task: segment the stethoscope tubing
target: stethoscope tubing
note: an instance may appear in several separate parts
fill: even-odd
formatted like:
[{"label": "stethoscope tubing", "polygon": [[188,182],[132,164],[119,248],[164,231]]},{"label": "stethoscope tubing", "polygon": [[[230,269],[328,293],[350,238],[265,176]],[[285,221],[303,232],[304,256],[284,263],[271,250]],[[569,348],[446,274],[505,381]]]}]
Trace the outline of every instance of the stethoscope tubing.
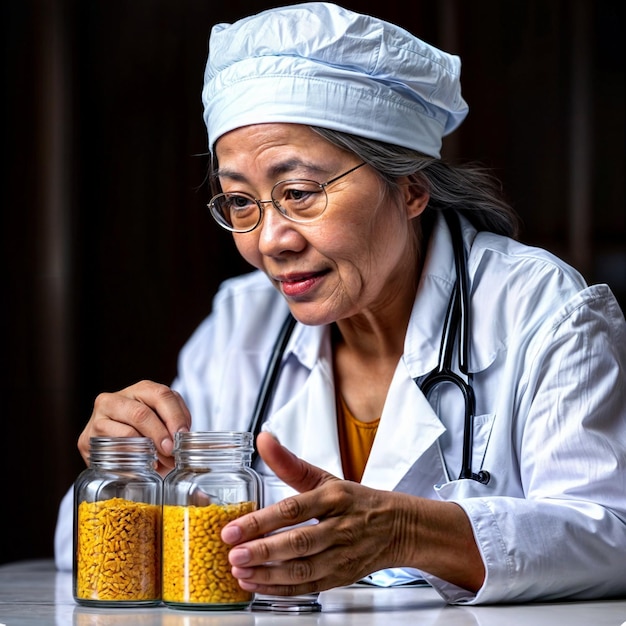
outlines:
[{"label": "stethoscope tubing", "polygon": [[[461,470],[458,479],[472,479],[484,484],[488,483],[490,479],[489,471],[482,470],[477,473],[472,472],[472,456],[475,407],[476,403],[468,365],[470,315],[467,264],[459,217],[455,211],[443,211],[451,235],[454,254],[456,276],[444,321],[438,364],[434,370],[421,379],[420,387],[426,398],[430,399],[433,391],[439,384],[452,384],[462,393],[464,404],[464,423]],[[458,353],[459,371],[466,377],[467,381],[455,372],[452,364],[455,344],[455,339]]]},{"label": "stethoscope tubing", "polygon": [[[248,430],[253,433],[253,441],[256,442],[257,436],[260,432],[267,415],[282,364],[282,358],[288,342],[296,323],[296,320],[289,311],[282,325],[276,340],[257,398],[251,422]],[[252,464],[258,457],[258,452],[255,444],[252,456]]]}]

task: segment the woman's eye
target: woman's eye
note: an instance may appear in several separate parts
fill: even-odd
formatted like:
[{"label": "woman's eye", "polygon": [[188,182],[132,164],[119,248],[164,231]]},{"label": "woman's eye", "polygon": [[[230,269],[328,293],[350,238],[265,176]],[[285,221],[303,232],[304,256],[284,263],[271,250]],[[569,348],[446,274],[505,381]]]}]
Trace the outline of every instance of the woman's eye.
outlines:
[{"label": "woman's eye", "polygon": [[315,204],[323,193],[320,189],[319,185],[305,181],[300,181],[296,182],[292,181],[276,190],[279,194],[281,206],[295,210],[301,210],[309,208],[310,205]]},{"label": "woman's eye", "polygon": [[285,199],[292,201],[302,201],[312,193],[311,191],[298,189],[290,189],[285,192]]},{"label": "woman's eye", "polygon": [[239,195],[232,195],[228,197],[228,205],[231,210],[244,210],[249,208],[255,204],[253,200],[245,196]]}]

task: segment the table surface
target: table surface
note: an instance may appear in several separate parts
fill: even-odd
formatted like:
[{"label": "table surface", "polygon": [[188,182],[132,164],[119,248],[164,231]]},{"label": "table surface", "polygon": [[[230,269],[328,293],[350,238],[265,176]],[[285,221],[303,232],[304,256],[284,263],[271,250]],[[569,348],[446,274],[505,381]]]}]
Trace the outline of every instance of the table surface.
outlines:
[{"label": "table surface", "polygon": [[528,626],[626,626],[626,600],[574,602],[472,607],[446,605],[432,588],[422,587],[385,589],[359,585],[331,590],[319,594],[323,612],[308,614],[280,614],[245,611],[182,611],[165,607],[122,609],[93,609],[76,605],[72,598],[71,573],[56,571],[51,559],[19,562],[0,566],[0,625],[16,626],[266,626],[278,624],[284,626]]}]

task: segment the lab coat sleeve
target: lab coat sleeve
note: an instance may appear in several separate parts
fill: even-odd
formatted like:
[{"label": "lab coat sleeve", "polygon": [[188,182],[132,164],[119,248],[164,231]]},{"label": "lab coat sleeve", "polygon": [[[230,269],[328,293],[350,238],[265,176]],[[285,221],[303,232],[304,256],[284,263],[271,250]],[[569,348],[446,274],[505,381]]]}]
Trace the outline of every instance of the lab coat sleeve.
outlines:
[{"label": "lab coat sleeve", "polygon": [[519,387],[519,464],[525,497],[475,497],[456,500],[469,517],[486,568],[486,580],[476,595],[429,576],[430,581],[449,602],[469,604],[559,599],[584,599],[626,596],[626,324],[617,303],[606,286],[596,286],[585,290],[572,299],[551,322]]},{"label": "lab coat sleeve", "polygon": [[61,571],[71,571],[73,564],[73,486],[66,493],[60,504],[54,538],[54,556],[56,568]]}]

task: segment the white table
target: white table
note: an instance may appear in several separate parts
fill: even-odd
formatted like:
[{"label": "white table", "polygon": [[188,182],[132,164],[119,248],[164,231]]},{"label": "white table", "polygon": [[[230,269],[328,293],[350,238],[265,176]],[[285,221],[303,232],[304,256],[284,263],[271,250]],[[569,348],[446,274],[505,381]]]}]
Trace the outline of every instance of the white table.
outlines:
[{"label": "white table", "polygon": [[0,566],[0,623],[9,626],[266,626],[270,625],[289,626],[526,626],[621,626],[626,623],[626,600],[468,607],[446,605],[434,590],[428,587],[383,589],[357,585],[324,592],[319,596],[324,611],[313,614],[280,614],[244,611],[233,612],[195,611],[179,611],[163,606],[144,609],[93,609],[75,605],[71,590],[71,574],[55,572],[52,560],[18,562]]}]

